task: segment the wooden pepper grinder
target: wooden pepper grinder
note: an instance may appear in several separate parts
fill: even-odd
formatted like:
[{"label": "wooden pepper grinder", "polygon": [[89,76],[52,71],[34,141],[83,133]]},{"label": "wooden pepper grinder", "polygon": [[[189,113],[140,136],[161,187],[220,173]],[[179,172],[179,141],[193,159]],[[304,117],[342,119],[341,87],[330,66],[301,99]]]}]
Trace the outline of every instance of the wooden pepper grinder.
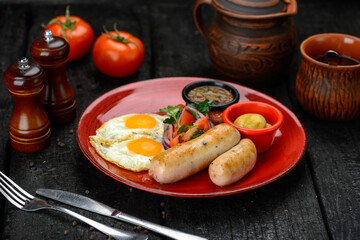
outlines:
[{"label": "wooden pepper grinder", "polygon": [[40,150],[47,146],[50,142],[50,122],[48,117],[43,108],[43,95],[45,87],[46,77],[44,70],[39,65],[29,62],[27,58],[23,57],[16,63],[10,66],[6,71],[4,75],[4,81],[13,99],[14,105],[14,109],[9,124],[9,132],[11,143],[14,149],[23,152],[35,152]]},{"label": "wooden pepper grinder", "polygon": [[44,99],[44,108],[48,115],[52,124],[62,124],[70,121],[74,119],[76,114],[76,101],[74,92],[69,83],[66,73],[66,68],[68,60],[69,48],[70,50],[69,44],[62,38],[54,36],[53,35],[52,31],[48,30],[44,32],[44,36],[34,41],[31,46],[30,53],[34,59],[44,70],[46,74],[46,83]]}]

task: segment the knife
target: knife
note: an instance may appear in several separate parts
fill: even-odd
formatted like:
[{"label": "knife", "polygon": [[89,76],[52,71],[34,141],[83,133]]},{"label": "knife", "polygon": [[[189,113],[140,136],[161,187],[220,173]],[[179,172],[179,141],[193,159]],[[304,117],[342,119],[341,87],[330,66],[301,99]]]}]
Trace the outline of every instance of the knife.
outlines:
[{"label": "knife", "polygon": [[96,213],[105,216],[120,220],[133,224],[138,225],[168,237],[179,240],[205,240],[207,239],[198,236],[186,233],[173,229],[144,220],[138,218],[119,211],[120,210],[115,209],[104,204],[84,196],[66,191],[50,189],[39,189],[35,192],[40,195],[63,203]]}]

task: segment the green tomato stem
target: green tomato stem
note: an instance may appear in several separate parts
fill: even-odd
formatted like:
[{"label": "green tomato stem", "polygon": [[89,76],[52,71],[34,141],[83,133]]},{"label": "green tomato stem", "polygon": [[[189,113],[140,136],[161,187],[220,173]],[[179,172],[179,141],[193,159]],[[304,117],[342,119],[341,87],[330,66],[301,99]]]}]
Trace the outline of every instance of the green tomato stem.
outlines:
[{"label": "green tomato stem", "polygon": [[48,26],[56,22],[57,23],[60,25],[61,25],[61,33],[64,39],[68,41],[68,40],[65,34],[65,30],[66,30],[70,29],[69,34],[71,39],[71,34],[74,29],[75,29],[75,25],[77,21],[74,19],[70,18],[70,8],[69,4],[66,8],[65,15],[65,23],[63,23],[58,19],[53,19],[46,25]]},{"label": "green tomato stem", "polygon": [[103,26],[104,31],[108,36],[109,37],[113,39],[118,42],[126,44],[131,43],[135,44],[138,49],[140,49],[140,48],[137,42],[133,41],[134,40],[127,39],[122,36],[121,35],[117,28],[117,24],[115,22],[114,26],[114,30],[116,33],[116,35],[112,34],[107,30],[105,26]]}]

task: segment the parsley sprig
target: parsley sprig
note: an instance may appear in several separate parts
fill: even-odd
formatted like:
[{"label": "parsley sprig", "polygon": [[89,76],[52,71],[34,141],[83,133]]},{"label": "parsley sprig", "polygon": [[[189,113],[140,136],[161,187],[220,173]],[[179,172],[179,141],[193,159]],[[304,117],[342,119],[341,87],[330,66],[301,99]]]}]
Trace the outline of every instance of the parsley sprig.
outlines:
[{"label": "parsley sprig", "polygon": [[168,108],[164,108],[160,109],[160,112],[163,112],[167,114],[167,115],[171,117],[166,119],[165,118],[164,123],[172,124],[176,124],[180,115],[181,111],[180,112],[181,107],[179,106],[170,106],[170,105],[166,107]]},{"label": "parsley sprig", "polygon": [[[181,107],[179,106],[173,106],[169,105],[165,108],[160,109],[160,112],[163,112],[167,114],[167,115],[171,117],[166,119],[165,118],[164,123],[172,124],[176,124],[178,122],[181,111]],[[188,105],[196,109],[200,112],[205,115],[211,110],[211,105],[213,101],[208,99],[206,99],[206,100],[198,104],[192,103]],[[201,117],[196,113],[188,109],[186,110],[189,110],[196,119],[198,119]]]},{"label": "parsley sprig", "polygon": [[[213,101],[208,99],[204,100],[204,101],[197,104],[193,103],[192,103],[188,105],[196,109],[204,115],[208,115],[207,114],[211,109],[211,105]],[[190,111],[195,118],[197,119],[200,117],[196,113],[190,110]]]}]

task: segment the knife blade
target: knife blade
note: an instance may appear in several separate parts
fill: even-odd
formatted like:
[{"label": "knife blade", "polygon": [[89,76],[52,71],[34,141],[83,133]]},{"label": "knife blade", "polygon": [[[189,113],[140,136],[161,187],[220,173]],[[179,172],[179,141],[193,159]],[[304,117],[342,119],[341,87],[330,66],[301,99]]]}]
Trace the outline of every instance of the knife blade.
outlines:
[{"label": "knife blade", "polygon": [[129,215],[109,206],[85,196],[74,193],[61,190],[49,189],[39,189],[35,192],[42,196],[79,208],[99,214],[105,216],[120,220],[133,224],[138,225],[168,237],[179,240],[206,240],[206,238],[201,237],[183,232],[160,225],[151,222]]}]

